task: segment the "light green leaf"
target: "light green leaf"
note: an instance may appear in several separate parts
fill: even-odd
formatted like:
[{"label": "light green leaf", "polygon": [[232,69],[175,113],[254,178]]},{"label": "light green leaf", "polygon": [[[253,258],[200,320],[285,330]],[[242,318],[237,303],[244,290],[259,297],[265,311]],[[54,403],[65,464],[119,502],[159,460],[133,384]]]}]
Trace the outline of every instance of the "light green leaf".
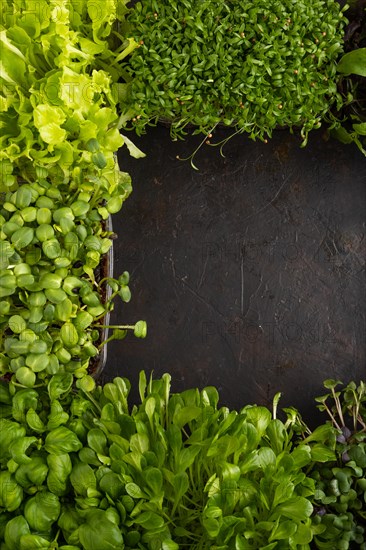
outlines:
[{"label": "light green leaf", "polygon": [[126,145],[132,157],[137,158],[143,158],[147,155],[144,153],[136,146],[133,143],[127,136],[123,135],[122,135],[124,142]]},{"label": "light green leaf", "polygon": [[298,524],[296,533],[290,538],[289,542],[294,544],[298,548],[307,548],[313,538],[313,535],[317,532],[316,530],[318,527],[320,533],[326,529],[324,525],[317,525],[319,526],[312,525],[311,518],[304,524],[302,523]]},{"label": "light green leaf", "polygon": [[294,484],[286,480],[279,482],[279,484],[275,490],[275,494],[273,500],[273,507],[275,507],[285,501],[292,497],[294,490]]},{"label": "light green leaf", "polygon": [[126,484],[125,489],[128,495],[135,499],[145,498],[147,499],[149,498],[147,494],[142,491],[140,487],[136,484],[132,482],[130,482]]},{"label": "light green leaf", "polygon": [[252,406],[254,407],[248,407],[245,411],[248,421],[254,425],[257,431],[258,435],[263,436],[268,426],[272,419],[270,411],[264,407]]},{"label": "light green leaf", "polygon": [[23,515],[12,518],[6,525],[5,532],[5,543],[8,550],[19,550],[20,540],[22,536],[30,533],[29,525]]},{"label": "light green leaf", "polygon": [[356,124],[353,124],[353,129],[360,135],[366,136],[366,122],[362,123]]},{"label": "light green leaf", "polygon": [[51,145],[56,145],[63,141],[66,137],[66,131],[56,124],[54,123],[50,123],[41,127],[39,130],[41,138],[47,143]]},{"label": "light green leaf", "polygon": [[100,480],[99,484],[100,486],[100,490],[107,494],[112,500],[117,501],[121,496],[124,493],[125,485],[122,481],[119,475],[111,471],[106,473]]},{"label": "light green leaf", "polygon": [[60,502],[57,496],[47,491],[41,491],[27,501],[24,510],[24,515],[31,529],[40,532],[47,532],[58,518],[61,510]]},{"label": "light green leaf", "polygon": [[286,447],[288,439],[287,433],[284,424],[280,420],[276,419],[271,421],[267,428],[266,433],[270,441],[271,448],[272,448],[276,455],[279,455],[282,451]]},{"label": "light green leaf", "polygon": [[366,48],[360,48],[347,53],[341,58],[338,64],[337,68],[338,72],[342,73],[346,75],[355,74],[366,77]]},{"label": "light green leaf", "polygon": [[46,143],[55,145],[58,144],[64,140],[66,136],[66,131],[60,127],[66,120],[66,116],[63,110],[56,106],[41,104],[36,106],[33,112],[34,124],[39,131],[42,138]]},{"label": "light green leaf", "polygon": [[202,414],[202,408],[194,406],[190,406],[184,407],[176,410],[173,416],[173,423],[177,425],[180,430],[183,426],[194,420],[198,419]]},{"label": "light green leaf", "polygon": [[288,520],[282,521],[278,520],[275,526],[272,531],[268,540],[271,542],[274,540],[281,540],[288,539],[296,532],[297,528],[296,524],[292,521]]},{"label": "light green leaf", "polygon": [[303,444],[295,448],[293,452],[291,453],[291,457],[294,461],[294,466],[299,469],[308,464],[311,460],[311,450],[309,445],[307,445]]},{"label": "light green leaf", "polygon": [[73,486],[76,493],[85,497],[87,497],[88,492],[88,488],[96,489],[96,479],[92,468],[88,464],[82,463],[77,463],[73,468],[70,476],[70,480]]},{"label": "light green leaf", "polygon": [[151,490],[152,496],[161,495],[163,492],[163,478],[162,473],[160,469],[153,467],[151,467],[144,471],[144,475],[145,481],[149,489]]},{"label": "light green leaf", "polygon": [[313,507],[309,500],[303,497],[292,497],[285,502],[276,507],[276,508],[269,519],[271,521],[275,520],[283,516],[287,517],[289,519],[297,521],[302,521],[310,517],[313,511]]},{"label": "light green leaf", "polygon": [[258,465],[260,468],[265,469],[272,465],[274,466],[276,463],[276,456],[272,449],[265,447],[258,449]]},{"label": "light green leaf", "polygon": [[60,426],[49,433],[46,438],[44,446],[47,452],[54,454],[60,454],[74,452],[80,450],[83,446],[77,436],[70,430],[64,426]]},{"label": "light green leaf", "polygon": [[156,513],[152,512],[143,512],[133,520],[135,524],[140,525],[147,530],[157,530],[161,529],[164,525],[164,520],[161,516]]},{"label": "light green leaf", "polygon": [[334,461],[336,460],[336,456],[335,452],[331,449],[330,450],[327,446],[320,443],[317,443],[311,447],[311,457],[314,462],[321,462]]},{"label": "light green leaf", "polygon": [[86,515],[87,521],[79,527],[79,537],[84,550],[119,550],[124,547],[123,543],[123,539],[120,528],[116,524],[109,520],[105,512],[101,510],[89,510]]}]

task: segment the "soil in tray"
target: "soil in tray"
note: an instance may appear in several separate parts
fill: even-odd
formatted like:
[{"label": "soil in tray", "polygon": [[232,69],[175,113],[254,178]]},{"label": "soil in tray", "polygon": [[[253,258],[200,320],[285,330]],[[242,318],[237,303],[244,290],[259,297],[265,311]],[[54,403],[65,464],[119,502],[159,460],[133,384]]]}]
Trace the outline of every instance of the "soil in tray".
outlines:
[{"label": "soil in tray", "polygon": [[[366,161],[356,148],[325,140],[321,131],[311,133],[308,147],[301,150],[299,138],[284,131],[277,132],[268,144],[255,143],[240,135],[228,142],[221,157],[217,148],[205,146],[194,159],[200,171],[194,171],[188,162],[180,162],[175,155],[184,157],[194,150],[201,138],[195,135],[184,142],[172,142],[167,128],[158,126],[139,139],[130,135],[148,156],[141,160],[132,159],[122,148],[120,156],[121,169],[131,173],[134,190],[120,214],[114,217],[114,230],[119,237],[115,242],[115,274],[128,270],[131,275],[132,301],[128,304],[117,303],[112,321],[128,322],[140,318],[148,322],[148,337],[144,342],[129,336],[125,341],[111,343],[108,349],[109,361],[101,379],[105,381],[117,375],[129,377],[133,385],[132,399],[137,399],[138,373],[142,368],[158,377],[165,372],[171,372],[174,392],[196,386],[215,385],[219,390],[222,404],[236,408],[252,403],[270,405],[275,392],[282,391],[281,406],[296,406],[310,424],[316,420],[314,397],[323,393],[322,380],[334,377],[343,381],[366,379],[365,364],[365,199]],[[216,134],[217,141],[230,133],[220,129]]]}]

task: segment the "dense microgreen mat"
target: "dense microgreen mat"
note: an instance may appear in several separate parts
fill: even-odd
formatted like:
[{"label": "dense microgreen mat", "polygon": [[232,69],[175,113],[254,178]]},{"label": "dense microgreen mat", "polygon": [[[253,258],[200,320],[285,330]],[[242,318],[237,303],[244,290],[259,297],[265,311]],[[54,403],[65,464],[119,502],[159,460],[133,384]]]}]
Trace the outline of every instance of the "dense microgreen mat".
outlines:
[{"label": "dense microgreen mat", "polygon": [[171,392],[171,377],[166,374],[160,379],[148,380],[142,371],[139,383],[140,403],[132,406],[129,398],[130,382],[119,377],[90,391],[72,390],[72,373],[57,373],[45,386],[19,389],[14,383],[0,385],[0,538],[2,550],[123,550],[231,549],[308,550],[313,540],[317,548],[346,550],[356,544],[358,550],[365,550],[364,521],[366,450],[365,385],[350,384],[339,392],[339,381],[326,381],[331,393],[320,398],[321,408],[329,413],[333,422],[320,425],[311,433],[295,409],[278,410],[280,394],[274,397],[272,411],[263,406],[247,405],[238,412],[219,405],[219,395],[215,388],[191,389],[175,394]]},{"label": "dense microgreen mat", "polygon": [[319,127],[322,118],[334,102],[340,99],[336,87],[336,60],[342,52],[343,31],[346,20],[338,3],[332,0],[320,1],[237,0],[220,2],[189,0],[178,1],[170,0],[147,0],[136,5],[128,18],[130,33],[140,45],[122,67],[122,75],[131,74],[129,99],[123,99],[122,108],[130,107],[135,114],[134,125],[139,132],[148,124],[162,117],[172,122],[172,135],[182,135],[184,127],[190,123],[198,127],[197,131],[207,134],[219,123],[236,126],[238,132],[247,132],[253,138],[266,139],[277,126],[299,126],[305,144],[309,130]]}]

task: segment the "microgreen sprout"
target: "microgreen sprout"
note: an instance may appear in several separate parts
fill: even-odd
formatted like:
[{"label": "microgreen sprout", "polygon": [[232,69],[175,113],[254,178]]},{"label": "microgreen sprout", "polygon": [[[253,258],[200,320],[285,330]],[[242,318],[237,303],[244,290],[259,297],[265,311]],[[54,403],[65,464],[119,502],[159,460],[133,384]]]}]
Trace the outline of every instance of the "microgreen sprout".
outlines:
[{"label": "microgreen sprout", "polygon": [[[297,1],[226,1],[220,2],[187,0],[183,2],[165,0],[157,5],[155,0],[147,0],[134,6],[127,17],[131,35],[139,45],[121,67],[121,74],[129,73],[128,91],[119,103],[123,112],[134,112],[132,125],[138,133],[161,119],[170,121],[172,138],[183,138],[188,125],[195,125],[194,133],[203,133],[205,138],[200,146],[207,141],[207,137],[218,124],[234,127],[234,134],[246,132],[250,138],[266,141],[276,127],[300,128],[304,146],[310,129],[318,128],[333,102],[338,101],[336,63],[342,51],[343,28],[346,22],[342,9],[335,0]],[[196,151],[189,158],[193,158]]]}]

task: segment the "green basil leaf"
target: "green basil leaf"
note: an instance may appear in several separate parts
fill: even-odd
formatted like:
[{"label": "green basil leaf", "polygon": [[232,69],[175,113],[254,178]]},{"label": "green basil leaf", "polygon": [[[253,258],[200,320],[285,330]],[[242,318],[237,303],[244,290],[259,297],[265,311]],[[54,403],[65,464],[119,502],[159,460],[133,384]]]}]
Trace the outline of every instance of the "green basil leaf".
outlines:
[{"label": "green basil leaf", "polygon": [[41,456],[34,455],[32,454],[30,462],[25,464],[21,464],[15,473],[15,479],[25,490],[33,486],[42,486],[47,476],[48,471],[48,467],[44,458]]},{"label": "green basil leaf", "polygon": [[69,455],[65,453],[66,454],[49,454],[47,457],[47,462],[49,469],[47,479],[47,484],[49,491],[57,496],[63,496],[67,494],[69,487],[67,482],[72,470],[72,463]]},{"label": "green basil leaf", "polygon": [[35,390],[31,389],[23,389],[16,392],[13,397],[13,416],[17,421],[25,422],[26,418],[26,411],[31,408],[35,409],[37,408],[39,395]]},{"label": "green basil leaf", "polygon": [[0,431],[1,435],[0,440],[0,462],[5,463],[10,457],[9,448],[11,443],[16,440],[25,436],[26,432],[25,428],[19,424],[10,420],[1,418],[0,421]]},{"label": "green basil leaf", "polygon": [[9,452],[13,460],[18,464],[26,464],[31,462],[31,458],[25,454],[30,446],[37,442],[37,438],[33,436],[34,437],[20,437],[12,441],[9,447]]},{"label": "green basil leaf", "polygon": [[86,518],[88,520],[79,527],[79,531],[80,541],[85,550],[99,550],[102,548],[106,550],[120,550],[123,546],[123,540],[120,528],[108,519],[106,513],[100,510],[92,510],[87,513]]},{"label": "green basil leaf", "polygon": [[52,401],[58,399],[62,395],[70,390],[73,382],[73,377],[71,373],[58,373],[52,377],[48,384],[48,392],[49,396]]},{"label": "green basil leaf", "polygon": [[21,486],[17,483],[14,477],[10,472],[6,471],[0,471],[0,507],[9,512],[13,512],[19,508],[23,500],[23,490]]},{"label": "green basil leaf", "polygon": [[92,468],[88,464],[82,463],[77,463],[73,468],[70,477],[71,484],[73,485],[75,492],[79,495],[86,497],[88,496],[88,489],[96,489],[96,479]]},{"label": "green basil leaf", "polygon": [[47,491],[43,491],[38,493],[33,497],[32,497],[26,502],[24,510],[24,515],[30,527],[36,531],[41,532],[45,532],[49,531],[53,524],[58,518],[61,510],[61,506],[57,496]]},{"label": "green basil leaf", "polygon": [[50,544],[48,540],[39,535],[27,534],[20,537],[20,546],[19,550],[47,550],[50,548]]},{"label": "green basil leaf", "polygon": [[7,524],[5,530],[5,543],[8,550],[19,550],[20,544],[20,540],[22,536],[30,533],[30,529],[28,524],[26,520],[23,515],[12,518]]},{"label": "green basil leaf", "polygon": [[64,411],[62,405],[56,400],[51,401],[51,407],[50,412],[48,417],[47,430],[53,430],[62,424],[65,424],[69,418],[69,414]]}]

